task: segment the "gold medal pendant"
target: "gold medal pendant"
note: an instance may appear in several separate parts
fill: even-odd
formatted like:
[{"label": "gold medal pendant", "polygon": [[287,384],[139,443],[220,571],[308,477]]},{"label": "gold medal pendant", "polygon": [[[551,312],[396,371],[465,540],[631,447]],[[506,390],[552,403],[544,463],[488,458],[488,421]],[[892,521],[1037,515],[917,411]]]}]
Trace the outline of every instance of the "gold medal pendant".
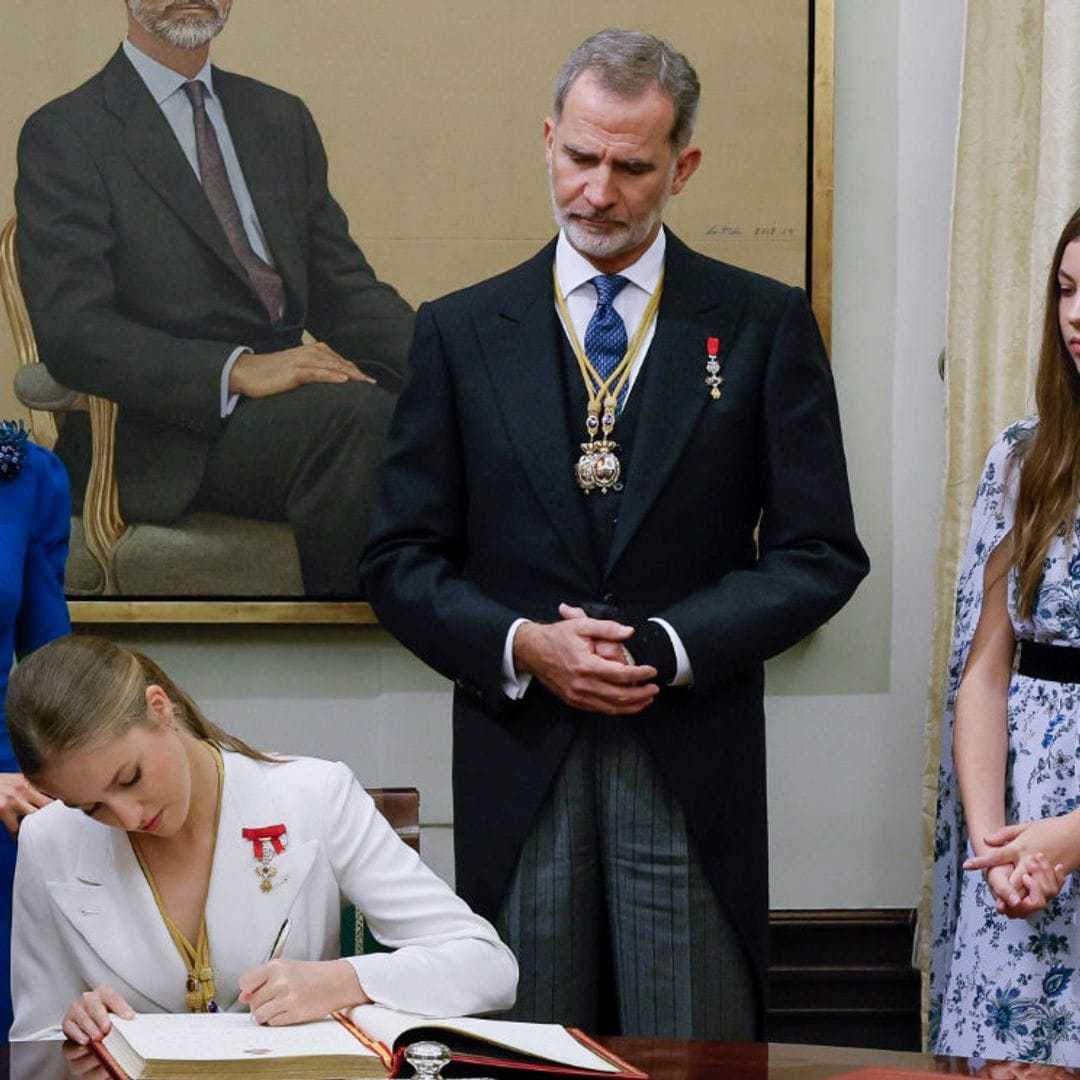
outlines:
[{"label": "gold medal pendant", "polygon": [[575,475],[580,489],[587,494],[598,489],[603,495],[618,482],[621,472],[621,464],[617,455],[618,444],[605,438],[598,442],[591,442],[580,444],[583,452],[575,466]]},{"label": "gold medal pendant", "polygon": [[[586,425],[589,442],[580,444],[582,452],[574,468],[577,482],[581,490],[587,494],[595,490],[605,494],[618,482],[621,472],[621,464],[617,455],[618,444],[610,439],[615,423],[617,404],[617,398],[609,394],[603,397],[602,415],[600,399],[596,396],[589,403]],[[596,441],[598,431],[602,437]]]},{"label": "gold medal pendant", "polygon": [[255,872],[260,879],[259,889],[264,892],[270,892],[273,888],[273,883],[272,879],[277,876],[277,868],[269,864],[269,859],[265,859],[262,863],[255,868]]}]

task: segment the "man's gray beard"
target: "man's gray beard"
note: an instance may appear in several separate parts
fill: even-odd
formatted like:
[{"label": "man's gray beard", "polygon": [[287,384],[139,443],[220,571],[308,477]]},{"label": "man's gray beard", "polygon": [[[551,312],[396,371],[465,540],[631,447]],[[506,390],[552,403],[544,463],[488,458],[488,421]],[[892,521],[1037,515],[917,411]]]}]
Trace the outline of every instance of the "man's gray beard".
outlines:
[{"label": "man's gray beard", "polygon": [[212,0],[202,0],[210,18],[205,18],[196,14],[186,16],[178,21],[168,18],[169,7],[180,5],[185,0],[177,0],[158,15],[147,11],[140,0],[128,0],[129,11],[139,24],[156,37],[176,47],[191,50],[201,47],[213,39],[225,25],[226,17]]},{"label": "man's gray beard", "polygon": [[553,214],[557,225],[566,235],[572,246],[581,254],[595,258],[608,259],[628,251],[644,241],[661,217],[667,198],[663,199],[661,203],[645,221],[637,226],[626,226],[614,232],[596,232],[581,224],[581,220],[558,205],[550,170],[548,174],[550,196]]}]

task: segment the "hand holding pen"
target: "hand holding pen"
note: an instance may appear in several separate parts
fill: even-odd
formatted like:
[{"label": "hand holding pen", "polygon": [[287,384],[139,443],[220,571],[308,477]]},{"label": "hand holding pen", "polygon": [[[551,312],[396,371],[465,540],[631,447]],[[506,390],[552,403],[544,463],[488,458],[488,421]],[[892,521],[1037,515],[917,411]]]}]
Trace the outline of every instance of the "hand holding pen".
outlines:
[{"label": "hand holding pen", "polygon": [[241,976],[239,1000],[250,1005],[252,1019],[257,1023],[277,1026],[298,1023],[323,1017],[335,1011],[371,1001],[361,984],[357,973],[349,959],[317,960],[283,959],[281,954],[288,931],[288,920],[279,933],[265,963]]},{"label": "hand holding pen", "polygon": [[[288,940],[291,930],[291,919],[287,917],[283,922],[267,954],[262,966],[264,968],[272,962],[281,958]],[[257,986],[249,989],[245,989],[245,980],[261,970],[261,968],[241,978],[240,983],[241,991],[240,1000],[250,1002],[254,993],[266,985],[265,980]],[[253,1022],[259,1022],[256,1017],[255,1009],[253,1005],[250,1015]]]}]

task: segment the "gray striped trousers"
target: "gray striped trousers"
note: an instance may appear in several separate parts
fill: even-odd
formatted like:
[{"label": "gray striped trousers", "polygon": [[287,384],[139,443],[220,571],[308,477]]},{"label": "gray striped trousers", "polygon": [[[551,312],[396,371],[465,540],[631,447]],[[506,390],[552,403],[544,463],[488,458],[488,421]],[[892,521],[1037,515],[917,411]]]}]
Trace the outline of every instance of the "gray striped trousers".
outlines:
[{"label": "gray striped trousers", "polygon": [[514,1019],[562,1023],[597,1032],[601,935],[608,935],[613,963],[617,1014],[621,1034],[652,1037],[754,1039],[756,1014],[753,971],[735,931],[705,878],[681,809],[666,789],[631,723],[622,718],[590,717],[585,719],[523,849],[496,926],[519,959],[521,974],[516,1007],[507,1015]]}]

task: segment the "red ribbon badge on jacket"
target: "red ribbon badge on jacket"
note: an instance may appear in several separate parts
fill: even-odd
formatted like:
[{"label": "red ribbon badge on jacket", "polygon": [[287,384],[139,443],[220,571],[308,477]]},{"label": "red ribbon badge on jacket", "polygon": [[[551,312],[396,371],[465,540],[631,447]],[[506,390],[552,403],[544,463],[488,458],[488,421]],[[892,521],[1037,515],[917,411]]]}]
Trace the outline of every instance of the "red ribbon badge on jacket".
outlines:
[{"label": "red ribbon badge on jacket", "polygon": [[719,357],[721,343],[719,337],[709,336],[706,342],[706,373],[705,384],[710,387],[710,395],[714,400],[721,398],[722,388],[725,380],[721,372],[722,366]]},{"label": "red ribbon badge on jacket", "polygon": [[242,829],[243,838],[252,841],[254,854],[257,864],[255,871],[260,880],[260,890],[267,893],[273,889],[272,879],[277,875],[277,868],[271,864],[275,855],[283,853],[285,848],[281,838],[287,834],[285,823],[277,823],[272,825]]}]

